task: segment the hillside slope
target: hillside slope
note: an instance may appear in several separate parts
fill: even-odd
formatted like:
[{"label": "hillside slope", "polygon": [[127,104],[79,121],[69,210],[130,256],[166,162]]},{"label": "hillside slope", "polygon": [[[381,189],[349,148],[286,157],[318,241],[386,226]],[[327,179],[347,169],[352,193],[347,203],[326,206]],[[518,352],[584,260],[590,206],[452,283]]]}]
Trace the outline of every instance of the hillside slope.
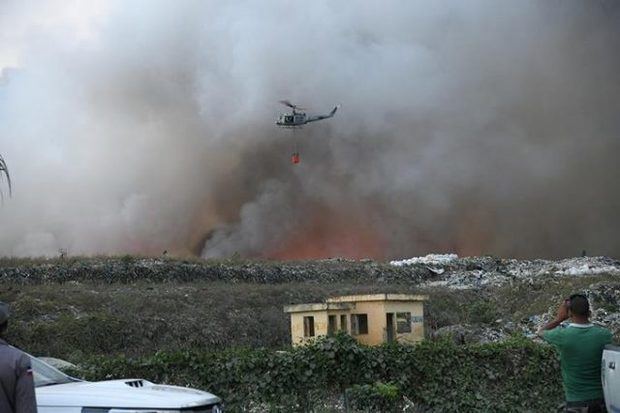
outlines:
[{"label": "hillside slope", "polygon": [[483,257],[438,259],[434,256],[394,264],[369,261],[328,260],[301,262],[185,260],[126,257],[73,258],[64,260],[0,259],[0,299],[12,304],[14,315],[9,339],[32,353],[72,359],[84,354],[113,354],[144,355],[160,350],[209,349],[244,346],[285,347],[289,344],[288,319],[282,308],[286,304],[321,301],[331,295],[367,292],[408,292],[430,294],[427,322],[432,333],[457,335],[460,341],[479,342],[500,340],[515,332],[531,334],[541,319],[551,314],[561,299],[576,291],[585,291],[592,299],[594,319],[610,327],[620,338],[620,262],[607,258],[577,258],[559,261],[522,261]]}]

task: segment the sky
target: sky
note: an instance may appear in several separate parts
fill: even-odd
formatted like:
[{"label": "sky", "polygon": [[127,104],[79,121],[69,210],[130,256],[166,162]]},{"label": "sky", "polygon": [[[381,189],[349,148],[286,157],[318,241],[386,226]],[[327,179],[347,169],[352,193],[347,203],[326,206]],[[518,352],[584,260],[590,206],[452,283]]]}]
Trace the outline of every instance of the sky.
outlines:
[{"label": "sky", "polygon": [[[158,254],[285,259],[340,257],[388,259],[435,253],[554,258],[581,254],[619,256],[620,168],[616,158],[620,148],[620,4],[611,0],[589,1],[361,1],[346,3],[319,0],[306,4],[281,0],[262,1],[26,1],[0,0],[0,151],[11,172],[14,193],[0,205],[0,256],[56,256],[61,249],[71,254]],[[342,106],[335,117],[294,131],[276,128],[274,121],[285,108],[277,102],[286,98],[307,108],[311,114],[328,112],[336,103]],[[289,155],[299,147],[302,163],[292,166]],[[0,190],[7,194],[6,181],[0,181]]]}]

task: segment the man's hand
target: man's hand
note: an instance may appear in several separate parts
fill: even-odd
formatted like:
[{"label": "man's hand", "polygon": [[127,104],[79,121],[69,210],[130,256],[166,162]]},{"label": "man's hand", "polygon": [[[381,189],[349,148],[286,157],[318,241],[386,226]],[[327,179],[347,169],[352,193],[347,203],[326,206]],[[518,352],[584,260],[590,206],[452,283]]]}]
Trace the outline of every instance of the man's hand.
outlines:
[{"label": "man's hand", "polygon": [[537,334],[539,337],[543,337],[544,331],[553,329],[560,325],[564,321],[569,318],[568,310],[569,306],[569,300],[563,300],[563,301],[558,308],[555,320],[543,325],[538,329]]}]

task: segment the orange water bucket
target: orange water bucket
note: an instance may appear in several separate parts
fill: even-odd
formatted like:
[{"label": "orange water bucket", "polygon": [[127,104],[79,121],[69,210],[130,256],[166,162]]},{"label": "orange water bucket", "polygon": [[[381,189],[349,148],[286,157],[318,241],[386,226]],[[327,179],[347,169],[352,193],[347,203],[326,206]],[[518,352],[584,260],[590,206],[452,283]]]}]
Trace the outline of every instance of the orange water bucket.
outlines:
[{"label": "orange water bucket", "polygon": [[299,164],[300,162],[300,157],[299,153],[293,153],[291,156],[291,163],[294,164]]}]

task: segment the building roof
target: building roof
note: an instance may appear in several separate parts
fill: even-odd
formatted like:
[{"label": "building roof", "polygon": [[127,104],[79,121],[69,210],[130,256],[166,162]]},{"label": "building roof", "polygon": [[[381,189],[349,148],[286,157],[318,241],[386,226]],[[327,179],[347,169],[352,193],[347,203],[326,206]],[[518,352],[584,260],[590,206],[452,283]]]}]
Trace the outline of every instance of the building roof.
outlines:
[{"label": "building roof", "polygon": [[347,310],[355,308],[355,302],[387,301],[408,302],[414,302],[427,301],[429,297],[425,295],[399,294],[382,293],[380,294],[374,294],[352,295],[332,297],[327,299],[325,303],[314,303],[291,305],[284,306],[284,312],[290,313],[335,310]]},{"label": "building roof", "polygon": [[327,303],[342,303],[357,302],[380,301],[427,301],[429,297],[426,295],[398,294],[384,293],[379,294],[375,294],[353,295],[333,297],[326,300]]},{"label": "building roof", "polygon": [[341,302],[334,303],[328,302],[326,303],[316,303],[304,304],[290,305],[284,306],[284,312],[290,313],[301,312],[323,311],[330,310],[348,310],[356,307],[353,303],[344,302],[340,303]]}]

